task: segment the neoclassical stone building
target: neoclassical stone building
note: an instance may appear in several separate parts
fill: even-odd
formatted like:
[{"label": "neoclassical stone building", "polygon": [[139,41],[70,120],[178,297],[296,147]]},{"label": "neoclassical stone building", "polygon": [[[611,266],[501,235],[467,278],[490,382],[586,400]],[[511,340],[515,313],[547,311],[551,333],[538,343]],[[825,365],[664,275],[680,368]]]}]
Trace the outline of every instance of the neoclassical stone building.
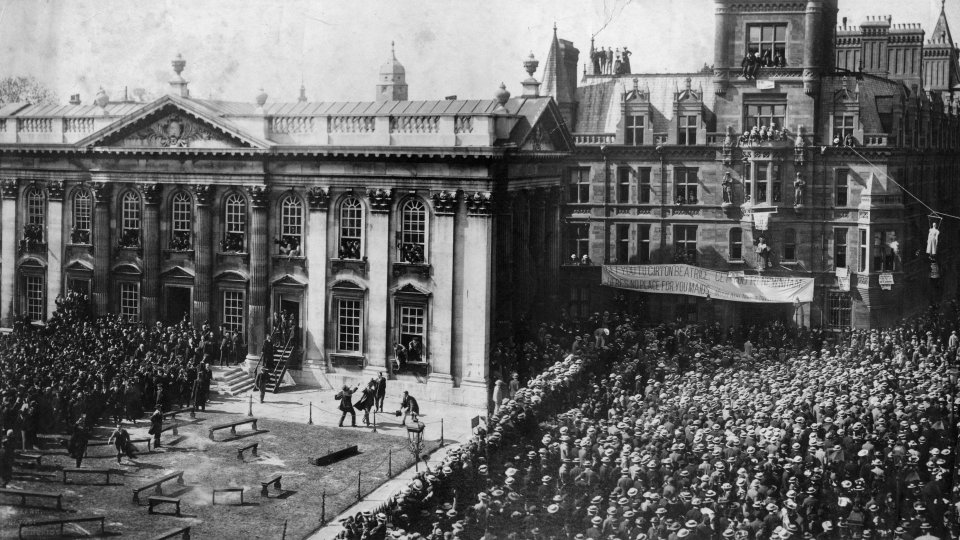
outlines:
[{"label": "neoclassical stone building", "polygon": [[[573,145],[553,98],[538,96],[535,80],[523,97],[512,98],[503,87],[492,100],[407,101],[403,68],[392,54],[377,80],[376,102],[312,103],[305,100],[274,104],[263,91],[250,103],[194,99],[181,75],[186,62],[177,57],[169,94],[152,102],[114,102],[102,91],[91,104],[47,105],[13,104],[0,107],[0,171],[3,230],[0,246],[0,318],[7,328],[17,315],[41,322],[54,311],[56,297],[69,288],[91,293],[97,313],[118,313],[151,324],[189,319],[241,332],[250,359],[256,359],[275,312],[286,311],[295,318],[301,361],[292,372],[302,382],[328,386],[367,380],[378,371],[391,372],[396,384],[421,398],[485,407],[489,355],[494,328],[516,319],[523,310],[557,301],[557,266],[543,261],[558,258],[561,162]],[[394,345],[419,342],[423,353],[396,371]]]}]

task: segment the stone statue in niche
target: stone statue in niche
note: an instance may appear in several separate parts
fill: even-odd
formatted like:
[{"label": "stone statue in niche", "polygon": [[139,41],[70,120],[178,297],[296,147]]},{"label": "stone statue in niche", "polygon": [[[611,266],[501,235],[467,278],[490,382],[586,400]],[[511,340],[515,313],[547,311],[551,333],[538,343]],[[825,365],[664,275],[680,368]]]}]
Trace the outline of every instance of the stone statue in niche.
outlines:
[{"label": "stone statue in niche", "polygon": [[794,202],[795,206],[799,207],[803,205],[805,190],[806,183],[802,177],[801,173],[797,172],[796,177],[794,184]]},{"label": "stone statue in niche", "polygon": [[729,170],[725,175],[724,179],[722,183],[722,202],[725,204],[732,204],[734,195],[733,194],[733,181]]}]

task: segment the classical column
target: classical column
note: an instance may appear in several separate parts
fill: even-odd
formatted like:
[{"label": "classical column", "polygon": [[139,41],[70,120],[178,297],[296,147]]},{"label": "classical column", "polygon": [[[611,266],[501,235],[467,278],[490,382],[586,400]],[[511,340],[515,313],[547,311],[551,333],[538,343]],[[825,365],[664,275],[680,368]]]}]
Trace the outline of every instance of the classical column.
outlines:
[{"label": "classical column", "polygon": [[143,277],[142,312],[142,319],[146,325],[152,325],[158,320],[160,248],[160,237],[159,206],[162,190],[159,184],[149,184],[140,186],[144,196],[144,216],[142,228],[142,241],[144,270]]},{"label": "classical column", "polygon": [[2,207],[0,207],[0,219],[2,219],[2,235],[0,235],[0,277],[0,324],[6,328],[12,328],[15,288],[15,271],[17,248],[16,206],[18,191],[18,184],[16,179],[7,179],[2,182]]},{"label": "classical column", "polygon": [[366,252],[372,255],[369,259],[369,284],[367,312],[366,347],[367,366],[371,369],[384,367],[393,345],[388,334],[387,315],[390,306],[387,290],[388,282],[390,278],[389,255],[394,251],[390,236],[389,218],[392,201],[392,189],[372,189],[367,192],[370,209]]},{"label": "classical column", "polygon": [[323,362],[325,347],[325,322],[327,291],[327,263],[328,259],[327,234],[327,220],[330,196],[328,190],[314,185],[308,192],[309,209],[305,253],[309,281],[306,298],[307,305],[306,324],[306,348],[304,362],[313,360]]},{"label": "classical column", "polygon": [[432,267],[434,285],[431,322],[429,330],[429,349],[431,369],[431,381],[436,379],[442,384],[452,384],[453,356],[452,344],[454,312],[454,272],[455,214],[457,206],[457,193],[442,191],[433,195],[435,219],[432,236],[429,243],[429,262]]},{"label": "classical column", "polygon": [[109,279],[110,271],[109,267],[112,247],[111,242],[110,204],[111,202],[112,186],[103,182],[96,182],[92,189],[95,199],[95,212],[93,224],[94,266],[93,301],[96,315],[103,315],[108,312],[109,298]]},{"label": "classical column", "polygon": [[248,190],[251,206],[251,216],[249,232],[249,261],[248,338],[248,351],[247,360],[255,362],[258,358],[265,336],[268,305],[268,279],[269,247],[267,215],[268,195],[267,186],[250,186]]},{"label": "classical column", "polygon": [[211,319],[212,285],[212,261],[214,249],[214,245],[212,240],[211,201],[213,190],[210,185],[195,185],[193,189],[196,202],[196,225],[194,246],[195,268],[195,288],[193,294],[193,312],[191,318],[194,325],[200,325]]},{"label": "classical column", "polygon": [[56,310],[56,300],[62,294],[63,240],[63,203],[64,187],[62,181],[53,181],[48,184],[47,211],[48,219],[46,237],[48,247],[47,268],[47,305],[46,314],[49,318]]},{"label": "classical column", "polygon": [[487,407],[487,388],[489,369],[490,344],[493,337],[491,333],[491,321],[494,315],[492,291],[493,271],[492,263],[493,247],[493,223],[491,193],[476,192],[466,195],[468,213],[463,242],[470,247],[464,251],[464,273],[462,293],[470,323],[464,330],[460,346],[464,363],[463,376],[460,387],[464,404],[483,409]]}]

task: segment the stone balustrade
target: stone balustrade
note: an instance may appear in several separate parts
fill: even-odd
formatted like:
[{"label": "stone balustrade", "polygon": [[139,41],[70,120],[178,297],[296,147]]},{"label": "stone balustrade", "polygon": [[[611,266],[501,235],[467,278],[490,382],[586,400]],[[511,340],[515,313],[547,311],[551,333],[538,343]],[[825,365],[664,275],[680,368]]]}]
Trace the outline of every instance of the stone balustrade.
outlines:
[{"label": "stone balustrade", "polygon": [[613,133],[598,133],[598,134],[574,133],[575,145],[590,145],[613,144],[616,140],[616,135]]}]

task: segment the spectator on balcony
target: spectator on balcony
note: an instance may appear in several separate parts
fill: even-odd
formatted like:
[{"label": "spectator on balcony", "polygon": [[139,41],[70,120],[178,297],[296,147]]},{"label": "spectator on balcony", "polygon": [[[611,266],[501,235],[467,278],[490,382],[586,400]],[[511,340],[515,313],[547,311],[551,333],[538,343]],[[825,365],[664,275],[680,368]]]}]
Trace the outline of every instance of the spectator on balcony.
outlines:
[{"label": "spectator on balcony", "polygon": [[633,53],[624,45],[621,55],[621,74],[631,74],[632,72],[630,60],[629,56]]},{"label": "spectator on balcony", "polygon": [[423,361],[423,346],[419,337],[414,336],[410,341],[407,348],[407,357],[409,362],[419,363]]},{"label": "spectator on balcony", "polygon": [[612,47],[608,47],[606,52],[605,59],[605,74],[613,74],[614,56],[614,52]]},{"label": "spectator on balcony", "polygon": [[394,347],[395,359],[397,363],[396,370],[401,372],[405,367],[407,359],[407,353],[406,349],[403,344],[398,340]]}]

